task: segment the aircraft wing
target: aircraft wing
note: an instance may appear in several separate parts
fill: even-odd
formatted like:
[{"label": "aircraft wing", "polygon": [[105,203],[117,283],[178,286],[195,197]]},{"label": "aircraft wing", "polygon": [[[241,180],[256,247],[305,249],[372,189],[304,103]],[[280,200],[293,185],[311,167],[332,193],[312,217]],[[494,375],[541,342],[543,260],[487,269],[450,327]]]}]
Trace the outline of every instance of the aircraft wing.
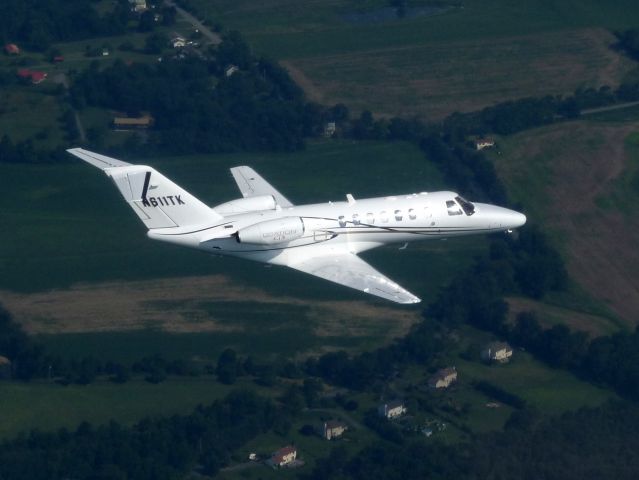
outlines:
[{"label": "aircraft wing", "polygon": [[420,299],[377,271],[362,259],[351,253],[317,256],[291,262],[288,266],[306,273],[349,287],[395,302],[405,304],[420,303]]},{"label": "aircraft wing", "polygon": [[73,148],[66,151],[90,164],[103,170],[116,167],[130,166],[131,164],[109,157],[102,155],[80,148]]},{"label": "aircraft wing", "polygon": [[251,167],[245,166],[238,166],[230,169],[233,176],[244,198],[261,195],[272,195],[281,207],[290,207],[294,205],[256,172]]}]

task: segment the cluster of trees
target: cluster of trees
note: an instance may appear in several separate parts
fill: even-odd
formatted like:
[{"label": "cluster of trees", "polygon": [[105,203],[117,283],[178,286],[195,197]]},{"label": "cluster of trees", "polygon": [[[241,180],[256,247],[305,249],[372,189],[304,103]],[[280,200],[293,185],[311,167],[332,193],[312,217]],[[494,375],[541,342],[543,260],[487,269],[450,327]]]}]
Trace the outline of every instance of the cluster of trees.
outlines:
[{"label": "cluster of trees", "polygon": [[570,369],[588,380],[612,387],[620,394],[639,402],[639,328],[631,333],[621,332],[608,336],[601,336],[591,340],[582,332],[571,332],[565,325],[557,325],[545,330],[541,327],[535,313],[522,312],[511,329],[506,329],[505,333],[513,343],[523,346],[553,367]]},{"label": "cluster of trees", "polygon": [[3,480],[68,478],[93,480],[102,479],[156,480],[182,478],[195,469],[199,474],[213,476],[228,462],[232,453],[257,435],[269,431],[275,431],[283,435],[290,430],[290,419],[269,400],[248,392],[233,392],[229,396],[206,407],[200,406],[191,415],[146,419],[131,427],[126,427],[114,422],[96,428],[84,422],[74,432],[63,429],[53,433],[34,432],[3,443],[0,449],[0,476]]},{"label": "cluster of trees", "polygon": [[505,189],[498,177],[493,164],[483,153],[467,146],[462,139],[455,139],[451,137],[445,137],[437,133],[433,133],[424,137],[419,143],[421,148],[426,154],[428,159],[436,163],[444,174],[447,181],[460,191],[471,198],[481,200],[485,199],[500,204],[505,204],[507,201]]},{"label": "cluster of trees", "polygon": [[639,61],[639,28],[635,28],[616,33],[618,41],[616,47],[624,51],[631,57]]},{"label": "cluster of trees", "polygon": [[33,139],[28,139],[20,142],[14,143],[5,133],[0,140],[0,162],[7,163],[43,163],[51,161],[54,158],[58,158],[57,154],[36,149]]},{"label": "cluster of trees", "polygon": [[[156,127],[150,136],[149,147],[173,153],[218,152],[242,150],[295,150],[304,147],[304,137],[319,130],[325,112],[305,102],[302,92],[281,67],[267,60],[253,58],[248,47],[237,34],[231,33],[225,37],[224,42],[207,57],[194,56],[178,61],[169,60],[154,65],[117,62],[102,71],[96,64],[78,76],[71,89],[72,102],[78,108],[90,105],[134,113],[149,111],[156,118]],[[241,69],[229,77],[223,72],[230,64],[237,66]]]},{"label": "cluster of trees", "polygon": [[130,7],[127,0],[118,0],[112,11],[101,16],[95,8],[96,0],[49,0],[45,2],[37,0],[7,0],[2,3],[3,14],[0,18],[0,31],[4,40],[18,42],[31,48],[44,51],[54,42],[79,40],[94,37],[120,34],[126,31],[130,13]]},{"label": "cluster of trees", "polygon": [[506,294],[522,294],[535,298],[542,298],[547,292],[564,289],[567,282],[567,276],[563,262],[559,255],[548,243],[544,235],[537,229],[532,226],[521,230],[516,238],[512,237],[505,238],[493,237],[488,255],[478,257],[470,268],[461,274],[446,288],[442,291],[436,301],[427,308],[426,315],[453,327],[464,323],[468,323],[483,329],[503,334],[507,330],[506,322],[507,306],[503,299]]},{"label": "cluster of trees", "polygon": [[329,352],[317,358],[310,358],[305,362],[304,367],[306,374],[319,377],[329,383],[360,391],[372,388],[379,384],[383,384],[398,374],[401,368],[410,363],[417,363],[423,365],[436,365],[441,359],[448,345],[446,337],[442,331],[441,325],[426,319],[417,325],[405,336],[389,346],[380,348],[371,352],[365,352],[351,357],[345,351]]},{"label": "cluster of trees", "polygon": [[543,478],[549,480],[579,480],[585,478],[628,480],[635,478],[639,467],[639,457],[627,454],[639,446],[636,427],[639,416],[639,406],[626,403],[613,403],[594,409],[584,409],[558,417],[544,418],[530,410],[519,410],[513,414],[504,431],[495,432],[476,436],[466,443],[449,445],[438,442],[412,442],[399,445],[377,442],[350,458],[342,448],[333,449],[328,458],[318,461],[313,471],[304,478],[308,480],[327,480],[332,478],[406,480],[429,478],[461,480],[519,478]]}]

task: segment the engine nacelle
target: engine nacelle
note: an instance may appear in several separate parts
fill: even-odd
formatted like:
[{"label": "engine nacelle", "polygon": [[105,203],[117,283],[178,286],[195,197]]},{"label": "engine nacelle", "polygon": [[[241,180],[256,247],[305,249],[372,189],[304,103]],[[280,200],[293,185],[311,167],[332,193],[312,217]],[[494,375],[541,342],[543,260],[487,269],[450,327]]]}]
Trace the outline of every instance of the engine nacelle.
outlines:
[{"label": "engine nacelle", "polygon": [[271,210],[276,210],[276,201],[272,195],[262,195],[260,196],[254,196],[230,201],[214,207],[212,208],[221,215],[225,216],[258,211]]},{"label": "engine nacelle", "polygon": [[237,242],[242,243],[261,245],[273,245],[288,242],[302,237],[305,231],[303,220],[299,217],[283,217],[285,218],[260,222],[242,229],[237,232]]}]

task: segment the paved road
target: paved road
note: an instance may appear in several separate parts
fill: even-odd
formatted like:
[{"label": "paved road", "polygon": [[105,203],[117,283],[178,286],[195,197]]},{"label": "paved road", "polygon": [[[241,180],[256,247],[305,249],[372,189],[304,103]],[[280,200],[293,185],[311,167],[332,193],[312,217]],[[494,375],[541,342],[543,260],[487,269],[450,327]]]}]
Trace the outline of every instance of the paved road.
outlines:
[{"label": "paved road", "polygon": [[630,102],[602,107],[595,108],[583,110],[580,115],[588,115],[593,114],[610,111],[618,110],[633,107],[639,105],[639,101]]},{"label": "paved road", "polygon": [[[71,107],[74,115],[77,131],[78,131],[79,139],[81,142],[85,143],[87,140],[85,131],[84,126],[77,110]],[[62,72],[55,75],[52,80],[56,83],[63,84],[68,96],[69,87],[69,83],[67,75]]]},{"label": "paved road", "polygon": [[171,0],[165,0],[165,5],[174,7],[180,16],[185,20],[190,23],[195,28],[199,30],[211,43],[215,45],[219,44],[223,41],[220,36],[205,25],[193,15],[177,5]]}]

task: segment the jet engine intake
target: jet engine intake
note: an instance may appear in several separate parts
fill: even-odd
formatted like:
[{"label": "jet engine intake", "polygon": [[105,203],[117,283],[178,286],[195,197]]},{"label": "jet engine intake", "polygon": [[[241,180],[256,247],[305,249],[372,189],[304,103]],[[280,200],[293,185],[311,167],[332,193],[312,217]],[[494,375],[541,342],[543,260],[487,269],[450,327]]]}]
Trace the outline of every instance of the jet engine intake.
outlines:
[{"label": "jet engine intake", "polygon": [[243,243],[259,245],[272,245],[284,243],[303,237],[305,229],[303,220],[299,217],[285,217],[283,218],[261,222],[255,224],[239,230],[236,237],[239,243]]},{"label": "jet engine intake", "polygon": [[213,207],[213,210],[219,214],[225,216],[245,213],[259,211],[272,210],[276,210],[276,203],[275,198],[271,195],[260,195],[233,200]]}]

